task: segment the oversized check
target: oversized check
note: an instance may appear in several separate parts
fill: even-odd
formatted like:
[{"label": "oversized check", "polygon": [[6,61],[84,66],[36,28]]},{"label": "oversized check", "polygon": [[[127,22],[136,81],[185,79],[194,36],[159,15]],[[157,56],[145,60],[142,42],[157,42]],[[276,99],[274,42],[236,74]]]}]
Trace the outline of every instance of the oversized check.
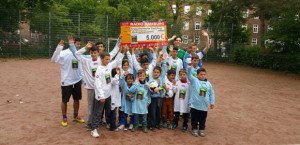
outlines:
[{"label": "oversized check", "polygon": [[121,25],[121,31],[122,45],[137,46],[137,45],[143,47],[152,46],[156,44],[160,46],[164,46],[168,45],[167,32],[166,22],[162,22],[121,22],[120,27]]}]

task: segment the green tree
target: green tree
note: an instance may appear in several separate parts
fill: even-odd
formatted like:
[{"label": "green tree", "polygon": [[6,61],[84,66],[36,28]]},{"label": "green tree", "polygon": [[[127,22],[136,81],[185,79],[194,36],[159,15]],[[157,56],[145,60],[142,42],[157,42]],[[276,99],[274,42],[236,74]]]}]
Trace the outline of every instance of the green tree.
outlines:
[{"label": "green tree", "polygon": [[214,38],[214,47],[218,46],[218,43],[225,42],[225,44],[239,43],[243,43],[247,42],[249,37],[249,33],[248,33],[241,28],[241,26],[244,21],[242,17],[242,10],[244,7],[244,5],[241,5],[241,1],[239,0],[232,1],[226,0],[223,1],[219,0],[216,2],[211,4],[211,8],[212,12],[205,20],[205,22],[204,27],[208,28],[211,30],[212,34],[212,38]]}]

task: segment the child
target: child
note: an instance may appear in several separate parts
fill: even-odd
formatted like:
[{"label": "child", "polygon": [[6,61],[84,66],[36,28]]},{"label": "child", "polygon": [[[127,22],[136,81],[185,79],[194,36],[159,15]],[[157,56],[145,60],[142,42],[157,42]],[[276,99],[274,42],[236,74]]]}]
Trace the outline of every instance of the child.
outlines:
[{"label": "child", "polygon": [[[184,57],[184,60],[187,60],[187,58],[191,58],[192,57],[191,54],[194,53],[199,56],[198,67],[200,67],[201,69],[202,65],[202,58],[206,56],[208,52],[209,47],[210,43],[209,45],[209,39],[210,41],[208,33],[204,30],[202,30],[202,35],[206,37],[206,44],[205,48],[201,51],[197,53],[197,45],[195,43],[191,43],[188,47],[187,51]],[[187,68],[188,63],[187,61],[183,61],[183,68]]]},{"label": "child", "polygon": [[134,126],[132,130],[130,131],[135,132],[138,127],[139,121],[139,117],[142,117],[142,129],[144,133],[146,133],[148,132],[147,127],[147,122],[148,106],[151,102],[151,100],[148,94],[149,87],[148,84],[145,79],[146,79],[146,72],[143,70],[139,70],[138,73],[138,79],[136,83],[131,87],[128,89],[128,93],[132,93],[134,94],[132,106],[132,112],[134,115]]},{"label": "child", "polygon": [[[135,70],[137,71],[143,69],[146,71],[146,81],[148,82],[150,77],[152,77],[152,72],[153,69],[156,65],[156,53],[157,47],[154,48],[150,47],[148,48],[152,51],[153,55],[153,58],[151,63],[149,66],[149,62],[147,58],[141,58],[141,62],[140,60],[141,66],[139,63],[136,58],[135,52],[136,54],[137,52],[137,50],[136,49],[132,49],[132,59],[134,67]],[[149,71],[150,69],[151,71]]]},{"label": "child", "polygon": [[[176,84],[175,79],[176,71],[171,69],[167,73],[167,78],[165,80],[164,88],[166,91],[166,96],[163,100],[162,109],[162,116],[163,126],[168,128],[171,129],[173,128],[174,110],[174,105],[173,94],[174,96],[173,89],[173,85],[175,85]],[[169,122],[166,121],[169,120]]]},{"label": "child", "polygon": [[[166,61],[168,66],[168,70],[174,70],[176,74],[175,80],[178,80],[179,78],[179,70],[183,68],[183,65],[182,60],[177,57],[178,52],[178,48],[176,46],[175,48],[171,47],[170,48],[170,53],[171,55],[167,57]],[[166,54],[166,49],[163,49],[165,52]]]},{"label": "child", "polygon": [[110,120],[110,130],[113,131],[118,131],[117,127],[116,126],[116,114],[118,109],[121,105],[121,94],[119,88],[119,81],[120,69],[118,68],[113,68],[111,72],[112,80],[111,98],[111,103]]},{"label": "child", "polygon": [[103,53],[101,54],[101,58],[102,64],[97,68],[95,80],[95,99],[93,104],[92,119],[91,123],[89,126],[92,131],[91,130],[91,135],[94,137],[99,137],[99,135],[97,131],[97,127],[99,126],[100,121],[100,117],[102,113],[104,106],[105,108],[106,119],[107,121],[105,122],[110,122],[110,118],[109,117],[111,109],[111,93],[112,89],[111,76],[111,69],[117,67],[120,62],[118,61],[122,61],[125,51],[128,51],[122,47],[121,52],[116,57],[114,61],[110,62],[110,55],[107,53]]},{"label": "child", "polygon": [[[197,72],[197,77],[192,76],[192,67],[188,67],[187,74],[188,72],[188,80],[189,80],[191,84],[191,88],[189,104],[191,114],[192,134],[192,135],[197,137],[200,133],[201,138],[205,136],[205,126],[208,108],[209,105],[212,110],[214,107],[215,99],[214,92],[213,88],[211,84],[206,78],[206,70],[203,68],[198,69]],[[198,122],[199,124],[199,129],[198,126]]]},{"label": "child", "polygon": [[[101,61],[99,57],[99,52],[97,47],[93,46],[94,45],[90,42],[88,42],[86,46],[77,51],[75,54],[78,60],[81,62],[83,70],[84,78],[86,84],[85,87],[87,90],[88,114],[87,118],[88,118],[87,124],[90,124],[91,118],[92,105],[95,98],[95,92],[94,88],[95,74],[98,67],[101,63]],[[85,57],[82,55],[88,50],[91,57],[92,58]]]},{"label": "child", "polygon": [[[81,65],[76,58],[69,49],[63,50],[64,42],[65,41],[61,40],[52,56],[51,61],[60,64],[61,76],[61,87],[62,97],[61,108],[62,114],[63,120],[62,118],[61,125],[64,127],[68,126],[67,111],[67,103],[68,103],[71,96],[72,94],[74,100],[73,104],[74,112],[73,121],[81,123],[82,123],[86,122],[78,115],[80,101],[82,97],[81,86],[82,74],[82,70]],[[69,36],[69,45],[72,47],[76,47],[78,50],[80,46],[80,39],[75,39],[74,41],[73,37]]]},{"label": "child", "polygon": [[174,120],[173,129],[176,129],[178,126],[178,124],[180,113],[182,113],[183,120],[182,131],[187,131],[188,127],[189,110],[190,110],[188,105],[189,95],[189,85],[187,81],[186,75],[186,71],[185,69],[181,69],[179,72],[179,75],[180,79],[176,84],[176,94],[174,100]]},{"label": "child", "polygon": [[119,123],[121,125],[117,128],[121,130],[123,129],[126,130],[125,125],[126,127],[127,121],[127,116],[130,115],[130,129],[132,129],[133,128],[134,118],[132,114],[132,99],[133,95],[129,93],[128,94],[128,90],[133,84],[134,77],[133,74],[127,74],[125,71],[124,75],[121,76],[120,80],[122,93],[121,102],[121,107]]},{"label": "child", "polygon": [[151,121],[150,130],[154,131],[154,128],[160,129],[161,114],[162,106],[162,100],[165,96],[165,91],[163,88],[163,86],[166,74],[166,63],[164,62],[162,62],[164,59],[163,57],[163,53],[160,53],[158,58],[157,61],[158,65],[161,61],[162,63],[162,67],[156,66],[153,70],[153,77],[154,78],[150,77],[149,84],[151,84],[155,81],[158,85],[158,87],[157,87],[153,90],[150,89],[151,104],[150,105],[150,115]]}]

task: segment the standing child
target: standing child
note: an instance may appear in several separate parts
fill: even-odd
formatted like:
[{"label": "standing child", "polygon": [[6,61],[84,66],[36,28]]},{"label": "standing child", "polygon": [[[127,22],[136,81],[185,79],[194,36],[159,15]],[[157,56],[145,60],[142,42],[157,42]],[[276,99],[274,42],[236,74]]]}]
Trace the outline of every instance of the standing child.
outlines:
[{"label": "standing child", "polygon": [[150,87],[152,87],[151,83],[152,84],[157,84],[156,88],[152,89],[150,88],[150,96],[151,98],[150,111],[151,116],[150,114],[151,121],[150,130],[154,131],[154,128],[160,129],[161,118],[162,104],[162,100],[165,96],[165,89],[163,89],[163,85],[165,80],[166,72],[166,63],[164,62],[163,53],[161,52],[158,57],[157,62],[158,64],[162,63],[162,67],[156,66],[153,70],[153,79],[151,76],[149,81]]},{"label": "standing child", "polygon": [[168,127],[166,128],[172,129],[173,128],[174,110],[174,101],[173,97],[174,95],[173,88],[176,83],[175,80],[176,71],[171,69],[167,73],[167,78],[165,80],[165,84],[163,85],[165,90],[166,90],[166,96],[163,100],[162,109],[162,115],[163,127]]},{"label": "standing child", "polygon": [[[90,124],[91,118],[92,105],[95,98],[95,92],[94,88],[95,74],[98,66],[100,66],[101,62],[101,61],[99,57],[99,52],[97,47],[93,46],[94,45],[90,42],[88,42],[88,44],[84,47],[79,50],[75,53],[78,60],[81,62],[83,70],[85,83],[86,83],[85,87],[87,90],[87,94],[88,110],[88,114],[87,118],[88,118],[87,124]],[[87,51],[88,51],[91,57],[92,58],[86,57],[84,57],[83,54]],[[72,46],[73,45],[69,46],[72,47]]]},{"label": "standing child", "polygon": [[132,112],[134,115],[134,126],[132,130],[130,131],[135,132],[138,127],[139,121],[139,117],[142,117],[142,129],[144,133],[146,133],[148,132],[147,127],[147,122],[148,106],[151,102],[151,100],[148,94],[149,88],[149,86],[145,79],[146,79],[146,72],[143,70],[139,70],[138,73],[138,79],[136,83],[130,88],[129,88],[128,92],[134,94],[132,106]]},{"label": "standing child", "polygon": [[122,93],[121,102],[120,117],[119,122],[120,126],[117,128],[123,130],[123,129],[126,130],[125,126],[127,125],[127,118],[129,114],[130,116],[130,129],[132,129],[133,128],[134,118],[132,114],[132,104],[133,98],[132,100],[133,95],[129,93],[128,94],[128,90],[133,84],[134,78],[133,74],[127,74],[125,71],[124,75],[121,76],[120,80]]},{"label": "standing child", "polygon": [[117,127],[116,126],[116,114],[118,109],[121,105],[121,94],[119,88],[119,81],[120,69],[118,68],[113,68],[111,72],[112,77],[112,81],[111,98],[111,103],[110,120],[110,130],[113,131],[118,131]]},{"label": "standing child", "polygon": [[179,117],[182,112],[183,123],[182,127],[182,131],[187,131],[188,129],[188,124],[189,114],[190,110],[188,104],[190,92],[189,94],[189,85],[187,81],[186,75],[186,71],[185,69],[181,69],[179,72],[179,75],[180,79],[176,84],[176,94],[174,100],[174,122],[173,127],[175,130],[178,126]]},{"label": "standing child", "polygon": [[123,59],[126,49],[121,49],[121,53],[119,53],[116,57],[114,61],[110,62],[110,55],[107,53],[103,53],[101,54],[101,58],[102,64],[97,68],[95,80],[95,99],[93,104],[92,119],[91,123],[89,126],[92,131],[91,130],[91,135],[94,137],[99,137],[98,130],[97,132],[97,128],[99,125],[100,121],[100,117],[104,108],[105,108],[105,114],[109,115],[106,118],[107,122],[110,122],[110,118],[111,104],[111,93],[112,89],[111,76],[111,70],[116,67],[118,66],[119,62]]},{"label": "standing child", "polygon": [[[191,88],[189,104],[191,114],[192,134],[192,135],[197,137],[200,133],[201,138],[205,136],[205,126],[207,115],[209,105],[212,110],[214,107],[215,99],[214,92],[213,88],[211,84],[206,78],[206,70],[203,68],[198,69],[197,72],[197,77],[192,76],[192,68],[188,67],[187,73],[188,71],[188,78],[191,84]],[[199,123],[199,127],[198,129],[198,125]]]}]

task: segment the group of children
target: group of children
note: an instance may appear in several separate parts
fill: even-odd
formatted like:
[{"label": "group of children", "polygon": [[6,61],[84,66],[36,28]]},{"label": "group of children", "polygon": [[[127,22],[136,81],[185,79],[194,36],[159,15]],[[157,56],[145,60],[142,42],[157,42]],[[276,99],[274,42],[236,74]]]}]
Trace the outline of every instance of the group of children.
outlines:
[{"label": "group of children", "polygon": [[[173,129],[177,128],[180,115],[182,115],[183,120],[182,131],[188,131],[188,121],[191,116],[192,135],[197,136],[205,136],[205,124],[208,108],[214,109],[214,92],[212,86],[206,77],[206,71],[202,66],[201,60],[207,52],[208,48],[208,42],[206,48],[198,53],[196,53],[197,49],[195,44],[190,44],[182,58],[178,58],[178,52],[183,52],[180,48],[181,41],[181,37],[173,37],[174,41],[174,46],[160,48],[156,45],[152,47],[148,47],[149,52],[145,52],[140,48],[130,48],[127,46],[121,46],[120,38],[113,50],[109,53],[104,52],[103,43],[96,43],[88,42],[85,47],[79,49],[76,39],[69,37],[69,49],[63,50],[63,41],[60,42],[53,55],[52,60],[61,65],[62,107],[63,120],[61,121],[62,126],[67,126],[66,108],[71,94],[74,100],[74,121],[84,123],[85,121],[79,117],[78,112],[81,95],[81,77],[87,90],[88,110],[88,119],[85,127],[91,130],[92,137],[99,137],[98,129],[101,121],[101,117],[105,111],[106,122],[111,131],[125,130],[128,125],[132,132],[136,131],[141,124],[143,133],[146,133],[150,130],[154,131],[163,127]],[[116,122],[117,112],[119,115],[119,122]],[[209,38],[205,31],[203,35]],[[84,53],[89,51],[89,55]],[[124,56],[128,57],[125,60]]]}]

